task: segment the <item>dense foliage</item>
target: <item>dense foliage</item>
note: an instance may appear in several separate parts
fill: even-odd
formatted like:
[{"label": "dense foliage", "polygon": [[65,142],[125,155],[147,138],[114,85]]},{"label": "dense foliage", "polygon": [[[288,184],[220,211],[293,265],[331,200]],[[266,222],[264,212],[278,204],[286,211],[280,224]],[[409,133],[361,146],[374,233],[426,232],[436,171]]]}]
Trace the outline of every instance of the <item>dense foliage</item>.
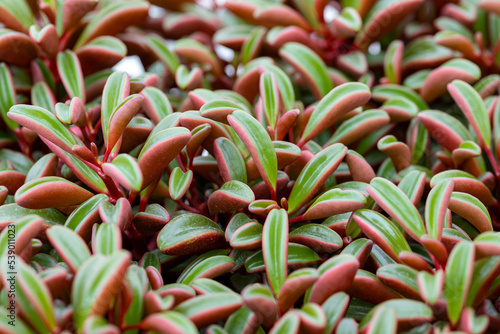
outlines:
[{"label": "dense foliage", "polygon": [[[500,234],[500,106],[500,2],[496,0],[267,0],[187,1],[155,0],[0,0],[0,279],[0,333],[276,333],[495,333],[500,331]],[[126,56],[137,56],[146,72],[136,77],[110,69]]]}]

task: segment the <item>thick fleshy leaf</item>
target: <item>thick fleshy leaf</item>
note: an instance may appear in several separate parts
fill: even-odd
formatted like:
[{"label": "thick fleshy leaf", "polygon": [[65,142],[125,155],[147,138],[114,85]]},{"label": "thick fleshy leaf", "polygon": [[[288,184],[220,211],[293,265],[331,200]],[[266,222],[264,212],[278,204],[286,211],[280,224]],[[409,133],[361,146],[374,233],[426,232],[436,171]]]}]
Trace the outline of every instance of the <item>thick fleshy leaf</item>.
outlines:
[{"label": "thick fleshy leaf", "polygon": [[[14,84],[11,72],[5,63],[1,63],[0,66],[0,114],[3,120],[8,126],[12,130],[17,128],[18,124],[7,116],[9,109],[17,103]],[[2,7],[0,3],[0,10]]]},{"label": "thick fleshy leaf", "polygon": [[137,162],[134,158],[127,154],[120,154],[114,158],[111,163],[104,163],[102,166],[104,173],[110,177],[128,190],[137,192],[141,190],[142,182],[143,178],[141,170]]},{"label": "thick fleshy leaf", "polygon": [[299,312],[299,316],[301,319],[301,327],[305,332],[310,333],[321,333],[325,330],[327,323],[327,319],[324,311],[320,305],[313,303],[305,303]]},{"label": "thick fleshy leaf", "polygon": [[169,49],[165,40],[158,36],[154,35],[148,37],[148,43],[153,52],[166,67],[171,74],[175,74],[180,64],[180,62],[176,54]]},{"label": "thick fleshy leaf", "polygon": [[242,110],[243,108],[241,105],[233,101],[224,99],[214,99],[216,100],[211,100],[203,104],[203,105],[200,109],[201,116],[220,122],[227,124],[227,116],[231,114],[236,110]]},{"label": "thick fleshy leaf", "polygon": [[58,53],[57,58],[57,66],[59,74],[66,90],[70,98],[77,97],[81,99],[84,103],[86,101],[84,85],[83,76],[79,60],[77,56],[73,51],[68,50],[63,52]]},{"label": "thick fleshy leaf", "polygon": [[87,190],[61,177],[49,176],[35,179],[25,184],[16,191],[15,198],[17,204],[23,207],[31,209],[41,209],[55,207],[62,207],[80,204],[93,196],[93,194]]},{"label": "thick fleshy leaf", "polygon": [[241,64],[246,64],[257,56],[261,48],[267,31],[264,27],[260,26],[255,26],[249,33],[246,37],[241,49]]},{"label": "thick fleshy leaf", "polygon": [[227,293],[233,293],[235,292],[225,285],[219,282],[209,278],[198,278],[189,285],[199,294],[203,294],[220,293],[222,292]]},{"label": "thick fleshy leaf", "polygon": [[279,292],[285,281],[287,275],[288,243],[288,217],[286,211],[282,209],[278,210],[274,209],[269,214],[265,222],[262,237],[262,247],[266,270],[268,280],[274,292],[275,296],[279,297]]},{"label": "thick fleshy leaf", "polygon": [[358,107],[362,106],[370,99],[371,95],[369,88],[365,85],[360,83],[351,82],[340,85],[327,93],[320,101],[312,113],[303,132],[298,145],[300,147],[308,141],[314,138],[337,121],[348,112]]},{"label": "thick fleshy leaf", "polygon": [[291,42],[284,45],[279,52],[281,57],[282,57],[300,72],[307,82],[315,97],[319,99],[328,94],[332,90],[333,86],[332,82],[329,77],[326,66],[322,59],[313,51],[304,45],[295,42]]},{"label": "thick fleshy leaf", "polygon": [[312,268],[303,268],[295,271],[290,274],[287,278],[285,282],[280,291],[280,295],[278,299],[279,308],[282,313],[285,313],[306,291],[309,288],[315,283],[318,277],[318,273],[316,269]]},{"label": "thick fleshy leaf", "polygon": [[0,7],[0,11],[2,19],[2,23],[8,27],[27,34],[29,28],[35,23],[32,11],[31,11],[27,1],[6,0],[1,3]]},{"label": "thick fleshy leaf", "polygon": [[351,190],[332,189],[319,196],[303,215],[303,218],[307,220],[314,219],[324,218],[338,214],[354,211],[363,207],[366,205],[366,197],[361,193],[357,191]]},{"label": "thick fleshy leaf", "polygon": [[377,270],[377,276],[383,284],[399,293],[405,297],[408,298],[419,300],[421,299],[417,282],[417,278],[418,272],[414,269],[406,265],[398,264],[388,264],[381,267]]},{"label": "thick fleshy leaf", "polygon": [[[119,251],[110,256],[94,255],[84,262],[75,276],[73,286],[71,298],[74,310],[74,322],[77,330],[81,331],[84,322],[87,317],[91,315],[104,315],[109,309],[109,304],[114,297],[121,289],[121,283],[128,267],[131,256],[129,252],[125,251]],[[87,283],[92,282],[92,284]]]},{"label": "thick fleshy leaf", "polygon": [[271,140],[266,132],[257,120],[245,112],[238,110],[232,113],[232,115],[228,116],[228,121],[245,145],[254,161],[259,172],[275,197],[276,193],[277,169],[277,162],[276,153],[272,144]]},{"label": "thick fleshy leaf", "polygon": [[392,121],[400,122],[401,121],[406,121],[411,119],[416,116],[419,110],[417,106],[414,102],[402,97],[397,99],[390,99],[384,102],[381,107],[384,111],[388,113]]},{"label": "thick fleshy leaf", "polygon": [[271,129],[275,129],[277,123],[280,115],[280,109],[281,105],[279,89],[276,79],[275,74],[267,72],[261,75],[260,80],[260,92],[264,114],[266,118],[267,122]]},{"label": "thick fleshy leaf", "polygon": [[[36,42],[26,34],[9,29],[4,28],[0,28],[0,62],[4,61],[10,64],[24,67],[28,67],[31,61],[33,61],[38,55]],[[9,47],[14,45],[17,47]]]},{"label": "thick fleshy leaf", "polygon": [[376,310],[373,315],[367,328],[367,333],[370,334],[386,333],[388,334],[392,333],[393,334],[397,333],[397,314],[395,309],[383,306],[381,306],[376,308]]},{"label": "thick fleshy leaf", "polygon": [[417,278],[417,282],[421,296],[427,302],[432,305],[437,303],[441,295],[444,283],[444,274],[443,270],[438,270],[433,274],[423,271],[419,272]]},{"label": "thick fleshy leaf", "polygon": [[278,306],[271,290],[268,286],[260,284],[253,284],[246,287],[241,294],[243,298],[246,307],[247,307],[255,313],[262,324],[266,327],[271,327],[276,321],[278,317]]},{"label": "thick fleshy leaf", "polygon": [[451,152],[458,147],[465,141],[472,140],[471,135],[461,122],[455,118],[441,111],[435,110],[428,110],[418,113],[418,119],[428,130],[431,136],[435,138],[440,144]]},{"label": "thick fleshy leaf", "polygon": [[157,124],[168,115],[172,114],[172,108],[169,100],[166,94],[159,89],[155,87],[145,87],[140,93],[144,98],[142,105],[142,109],[149,118],[156,124]]},{"label": "thick fleshy leaf", "polygon": [[216,77],[219,77],[222,73],[222,69],[218,59],[213,53],[210,49],[209,49],[203,44],[193,39],[183,38],[175,41],[174,46],[174,52],[178,55],[192,62],[200,64],[205,65],[209,68]]},{"label": "thick fleshy leaf", "polygon": [[47,230],[48,238],[52,245],[57,251],[59,255],[71,269],[75,273],[90,256],[90,251],[82,238],[77,235],[74,231],[66,227],[60,226],[55,226]]},{"label": "thick fleshy leaf", "polygon": [[428,196],[426,201],[425,212],[425,222],[429,236],[438,240],[440,240],[445,221],[448,206],[454,185],[452,180],[444,180],[433,187]]},{"label": "thick fleshy leaf", "polygon": [[269,332],[269,334],[282,334],[280,333],[299,334],[300,324],[300,315],[296,312],[292,311],[286,313],[272,328]]},{"label": "thick fleshy leaf", "polygon": [[[214,334],[230,334],[228,333],[243,334],[249,331],[253,331],[260,326],[259,320],[256,314],[247,307],[244,304],[241,308],[229,316],[224,326],[224,332],[214,332]],[[207,334],[209,329],[214,328],[210,325],[207,329]]]},{"label": "thick fleshy leaf", "polygon": [[321,304],[329,298],[333,294],[345,290],[352,282],[359,267],[359,263],[355,257],[349,254],[341,254],[331,258],[318,267],[318,271],[319,277],[306,297],[308,302]]},{"label": "thick fleshy leaf", "polygon": [[[48,101],[44,104],[52,104],[52,107],[47,109],[54,113],[59,120],[64,123],[70,125],[74,124],[80,127],[84,127],[86,122],[85,106],[82,101],[79,97],[73,97],[69,106],[63,103],[54,103]],[[53,106],[55,104],[55,111]]]},{"label": "thick fleshy leaf", "polygon": [[446,267],[446,271],[444,293],[446,300],[448,317],[452,324],[456,324],[458,321],[463,308],[465,304],[471,281],[474,267],[474,245],[469,242],[462,242],[455,246],[450,255]]},{"label": "thick fleshy leaf", "polygon": [[403,42],[399,40],[395,40],[389,45],[384,58],[384,72],[390,83],[395,84],[401,84],[402,68],[402,62],[404,46]]},{"label": "thick fleshy leaf", "polygon": [[493,205],[497,203],[496,199],[493,196],[488,188],[481,182],[476,178],[470,174],[466,172],[459,170],[448,170],[440,173],[436,175],[432,178],[430,184],[432,188],[441,181],[448,179],[452,179],[454,183],[454,187],[453,190],[457,192],[464,192],[469,194],[477,198],[487,206]]},{"label": "thick fleshy leaf", "polygon": [[307,164],[300,173],[288,199],[288,212],[292,213],[298,210],[314,196],[323,184],[333,173],[347,153],[347,147],[344,145],[339,143],[330,146],[317,153]]},{"label": "thick fleshy leaf", "polygon": [[491,129],[487,110],[483,100],[477,91],[467,83],[461,80],[455,80],[448,85],[448,91],[467,118],[480,142],[482,148],[489,148],[491,143]]},{"label": "thick fleshy leaf", "polygon": [[193,173],[191,170],[183,172],[180,167],[175,167],[172,171],[169,178],[169,192],[170,196],[173,200],[177,200],[183,197],[191,184],[193,180]]},{"label": "thick fleshy leaf", "polygon": [[[40,332],[50,332],[56,329],[56,322],[52,304],[53,302],[49,291],[47,287],[33,269],[26,265],[17,255],[13,259],[9,257],[9,260],[13,260],[14,269],[10,261],[7,267],[7,257],[2,265],[5,271],[8,267],[12,271],[16,272],[15,281],[11,284],[15,286],[15,293],[10,293],[12,299],[15,295],[15,302],[29,321],[33,328]],[[9,286],[11,281],[7,281],[9,271],[3,280],[4,286]]]},{"label": "thick fleshy leaf", "polygon": [[220,189],[211,194],[208,200],[208,208],[212,214],[217,214],[240,209],[247,207],[255,198],[254,194],[250,187],[242,182],[234,180],[235,181],[229,181],[223,184]]},{"label": "thick fleshy leaf", "polygon": [[201,278],[213,278],[231,270],[235,264],[232,258],[228,256],[224,255],[215,255],[198,262],[193,266],[188,267],[186,270],[190,270],[184,275],[182,275],[182,280],[178,280],[179,283],[186,284],[191,284],[195,280]]},{"label": "thick fleshy leaf", "polygon": [[[312,265],[318,262],[320,258],[318,254],[308,247],[303,245],[292,243],[288,243],[288,257],[287,262],[289,268],[301,268],[307,265]],[[248,273],[258,273],[265,272],[266,266],[264,261],[263,252],[260,250],[249,256],[245,261],[245,267]]]},{"label": "thick fleshy leaf", "polygon": [[99,10],[96,15],[92,16],[90,21],[80,35],[75,46],[76,49],[85,44],[96,37],[103,35],[114,35],[121,32],[130,25],[138,24],[147,16],[149,5],[147,2],[139,0],[135,0],[131,1],[114,3],[116,2],[107,3]]},{"label": "thick fleshy leaf", "polygon": [[395,299],[381,303],[377,307],[372,309],[361,322],[359,326],[361,331],[366,329],[366,327],[371,321],[375,312],[382,307],[395,310],[398,324],[397,323],[398,330],[407,330],[409,329],[430,321],[433,319],[433,313],[430,307],[421,302],[408,299]]},{"label": "thick fleshy leaf", "polygon": [[397,262],[400,262],[399,255],[402,251],[411,251],[410,247],[399,229],[389,220],[376,211],[365,209],[360,209],[354,213],[353,218],[361,230],[366,235],[383,250],[388,255]]},{"label": "thick fleshy leaf", "polygon": [[459,192],[453,192],[450,199],[449,204],[449,209],[453,212],[461,216],[470,222],[481,233],[491,231],[493,231],[493,229],[490,215],[487,209],[482,202],[475,197],[467,193]]},{"label": "thick fleshy leaf", "polygon": [[263,226],[259,223],[255,222],[249,222],[238,228],[232,235],[230,240],[230,244],[234,249],[241,250],[252,250],[257,248],[261,246]]},{"label": "thick fleshy leaf", "polygon": [[101,36],[94,39],[85,45],[79,48],[76,53],[82,64],[82,69],[85,73],[92,72],[112,67],[125,57],[127,53],[126,45],[118,38],[110,36]]},{"label": "thick fleshy leaf", "polygon": [[180,153],[191,137],[191,133],[188,129],[181,127],[174,128],[170,128],[154,133],[154,128],[138,156],[138,162],[143,174],[144,178],[142,186],[144,188],[152,183],[164,170],[173,159]]},{"label": "thick fleshy leaf", "polygon": [[224,233],[218,225],[210,219],[198,214],[184,214],[173,219],[159,232],[157,239],[157,244],[159,249],[164,253],[170,255],[176,255],[191,254],[201,252],[225,245],[224,237]]},{"label": "thick fleshy leaf", "polygon": [[107,151],[109,151],[114,148],[116,144],[122,136],[123,132],[134,116],[137,114],[144,99],[141,95],[137,94],[129,95],[121,101],[115,107],[109,115],[101,115],[110,117],[105,122],[108,129],[104,130],[104,123],[103,124],[103,130],[106,135],[105,140]]},{"label": "thick fleshy leaf", "polygon": [[114,205],[108,201],[104,201],[100,203],[99,208],[99,213],[101,218],[103,222],[117,224],[123,231],[129,228],[133,218],[132,208],[130,203],[125,197],[120,197]]},{"label": "thick fleshy leaf", "polygon": [[190,319],[184,315],[178,312],[170,311],[166,312],[155,313],[148,316],[141,322],[140,327],[145,330],[161,332],[164,331],[168,331],[172,333],[176,333],[195,334],[199,332],[196,327]]},{"label": "thick fleshy leaf", "polygon": [[377,177],[372,180],[367,190],[371,197],[394,219],[399,223],[410,236],[416,240],[425,233],[425,228],[419,213],[414,205],[413,205],[405,194],[391,182],[383,178]]},{"label": "thick fleshy leaf", "polygon": [[327,319],[327,325],[323,333],[333,333],[342,319],[347,309],[350,300],[349,295],[343,292],[339,292],[329,297],[322,305],[324,311]]},{"label": "thick fleshy leaf", "polygon": [[217,164],[219,168],[221,177],[225,183],[231,180],[236,180],[245,183],[247,182],[247,172],[243,158],[235,144],[232,143],[229,139],[222,137],[217,138],[214,144],[214,149],[215,157],[217,160]]},{"label": "thick fleshy leaf", "polygon": [[420,91],[420,94],[425,101],[430,102],[434,100],[445,93],[447,84],[457,79],[462,80],[465,82],[470,83],[477,81],[481,76],[481,72],[478,66],[470,61],[463,59],[454,59],[445,63],[438,68],[432,71],[426,79]]},{"label": "thick fleshy leaf", "polygon": [[239,295],[232,293],[213,293],[215,294],[203,295],[192,298],[178,305],[174,310],[188,317],[194,324],[200,328],[216,322],[224,320],[235,311],[241,307],[242,303],[242,299]]},{"label": "thick fleshy leaf", "polygon": [[51,112],[43,108],[29,105],[18,104],[18,105],[13,106],[7,114],[10,119],[46,138],[53,143],[65,151],[71,153],[71,149],[74,145],[81,144],[79,140],[76,139],[69,129],[64,126]]},{"label": "thick fleshy leaf", "polygon": [[486,232],[478,235],[474,240],[475,247],[477,256],[479,257],[483,257],[500,255],[500,234],[495,232]]},{"label": "thick fleshy leaf", "polygon": [[476,307],[483,302],[490,289],[497,279],[500,269],[500,257],[494,256],[477,260],[474,265],[474,268],[470,286],[465,306],[468,307]]},{"label": "thick fleshy leaf", "polygon": [[341,248],[342,246],[342,239],[336,232],[325,226],[320,224],[306,224],[292,231],[289,235],[289,240],[296,243],[303,244],[311,248],[320,253],[332,253]]},{"label": "thick fleshy leaf", "polygon": [[419,95],[409,88],[404,86],[391,84],[386,84],[384,85],[379,85],[373,88],[372,92],[373,98],[378,101],[383,102],[389,100],[401,98],[405,98],[416,104],[419,110],[423,110],[428,109],[428,106]]},{"label": "thick fleshy leaf", "polygon": [[344,122],[338,127],[333,135],[329,140],[326,145],[329,145],[338,142],[342,143],[345,145],[349,145],[364,137],[368,134],[381,128],[389,123],[391,119],[385,111],[379,110],[367,110],[355,116]]},{"label": "thick fleshy leaf", "polygon": [[103,223],[97,226],[97,231],[93,234],[92,245],[92,250],[94,254],[110,255],[122,249],[122,241],[121,230],[117,224],[109,223]]}]

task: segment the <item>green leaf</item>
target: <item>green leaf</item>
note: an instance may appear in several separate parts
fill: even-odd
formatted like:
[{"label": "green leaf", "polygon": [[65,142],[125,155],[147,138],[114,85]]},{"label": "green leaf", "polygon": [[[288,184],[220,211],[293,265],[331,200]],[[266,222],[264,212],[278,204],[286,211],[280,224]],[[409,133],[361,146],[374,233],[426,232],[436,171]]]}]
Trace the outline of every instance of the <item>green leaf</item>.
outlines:
[{"label": "green leaf", "polygon": [[260,26],[255,26],[246,37],[244,44],[242,45],[241,54],[241,64],[247,64],[251,60],[257,56],[259,52],[263,42],[265,35],[267,31],[264,27]]},{"label": "green leaf", "polygon": [[16,257],[15,262],[17,277],[14,283],[16,287],[15,291],[16,303],[18,303],[20,308],[37,332],[44,333],[52,332],[56,326],[53,303],[49,290],[40,277],[36,274],[34,270],[24,263],[20,258]]},{"label": "green leaf", "polygon": [[80,141],[76,139],[69,129],[60,122],[53,113],[43,108],[29,105],[20,104],[13,106],[7,114],[9,118],[23,126],[28,128],[58,146],[65,151],[72,154],[71,148],[75,145],[83,145]]},{"label": "green leaf", "polygon": [[[116,107],[129,95],[130,89],[130,81],[127,73],[121,72],[114,72],[108,78],[102,94],[101,113],[101,118],[103,134],[106,142],[107,143],[109,139],[110,124]],[[107,148],[111,150],[112,146]]]},{"label": "green leaf", "polygon": [[229,123],[239,136],[248,150],[259,172],[274,196],[276,192],[277,172],[277,157],[271,140],[264,129],[257,120],[245,112],[244,111],[236,110],[228,118]]},{"label": "green leaf", "polygon": [[53,246],[62,258],[75,273],[90,256],[90,252],[86,244],[81,237],[72,230],[63,226],[55,226],[47,230],[47,236]]},{"label": "green leaf", "polygon": [[419,287],[420,294],[421,294],[425,301],[432,305],[436,304],[441,296],[444,280],[444,274],[443,270],[438,270],[433,274],[423,271],[419,272],[417,276],[417,283]]},{"label": "green leaf", "polygon": [[262,246],[265,264],[266,264],[266,272],[268,280],[276,296],[279,296],[279,292],[285,281],[287,275],[288,243],[288,216],[285,210],[281,209],[279,210],[273,209],[269,214],[265,222],[262,237]]},{"label": "green leaf", "polygon": [[0,9],[2,9],[2,14],[6,15],[5,10],[8,16],[16,21],[12,27],[13,28],[20,31],[25,30],[24,32],[27,33],[30,27],[35,24],[33,14],[26,0],[3,0],[0,4]]},{"label": "green leaf", "polygon": [[399,40],[395,40],[389,45],[385,54],[384,61],[384,71],[385,75],[388,79],[391,84],[400,84],[401,78],[402,54],[403,56],[404,43]]},{"label": "green leaf", "polygon": [[230,270],[234,267],[235,263],[231,257],[224,255],[215,255],[196,263],[196,265],[186,268],[190,271],[181,278],[183,279],[177,282],[185,284],[190,284],[194,281],[199,278],[211,278],[216,277]]},{"label": "green leaf", "polygon": [[[18,124],[7,116],[8,111],[12,107],[17,104],[16,98],[16,94],[12,76],[9,69],[5,63],[1,63],[0,66],[0,114],[3,120],[11,130],[18,128]],[[0,4],[0,8],[1,6],[4,4]]]},{"label": "green leaf", "polygon": [[147,14],[149,7],[149,3],[145,1],[131,0],[130,1],[120,2],[116,2],[112,1],[104,2],[99,11],[94,14],[79,36],[73,49],[77,49],[87,42],[100,35],[105,35],[109,28],[112,27],[112,35],[120,32],[129,26],[140,22]]},{"label": "green leaf", "polygon": [[398,257],[402,251],[411,251],[411,249],[401,232],[393,223],[379,213],[368,209],[360,209],[355,212],[353,216],[354,220],[364,233],[366,235],[394,260],[399,262]]},{"label": "green leaf", "polygon": [[138,192],[141,190],[143,178],[141,170],[137,162],[134,158],[127,154],[120,154],[114,158],[111,163],[104,163],[102,166],[104,173],[109,176],[116,181],[126,189],[131,191]]},{"label": "green leaf", "polygon": [[83,78],[83,75],[78,57],[73,51],[67,50],[68,51],[59,52],[57,56],[57,66],[60,77],[63,84],[70,98],[79,97],[85,104],[85,90]]},{"label": "green leaf", "polygon": [[300,148],[303,144],[317,136],[336,122],[345,114],[350,111],[365,104],[370,99],[371,95],[369,88],[365,85],[360,83],[351,82],[340,85],[329,92],[320,101],[312,113],[303,132],[298,145]]},{"label": "green leaf", "polygon": [[367,334],[373,334],[386,333],[388,334],[393,333],[397,333],[397,314],[395,309],[387,307],[381,306],[376,308],[376,310],[373,315],[368,326]]},{"label": "green leaf", "polygon": [[328,73],[326,66],[322,59],[312,50],[305,45],[294,42],[288,42],[279,51],[281,57],[282,57],[299,71],[306,79],[310,85],[310,88],[317,99],[319,99],[328,94],[332,90],[333,85]]},{"label": "green leaf", "polygon": [[398,222],[411,237],[417,240],[426,232],[425,228],[419,213],[414,205],[413,205],[405,194],[391,182],[383,178],[377,177],[370,182],[370,186],[366,188],[371,197],[394,219]]},{"label": "green leaf", "polygon": [[[318,254],[308,247],[306,246],[294,243],[288,243],[288,257],[287,262],[290,267],[294,266],[298,266],[302,267],[307,264],[313,264],[320,260],[320,258]],[[259,250],[247,258],[245,262],[245,267],[248,273],[258,272],[264,272],[266,267],[263,256],[263,252]]]},{"label": "green leaf", "polygon": [[122,249],[122,240],[121,231],[118,225],[113,223],[101,223],[98,227],[93,237],[92,244],[92,249],[94,254],[111,255],[116,252]]},{"label": "green leaf", "polygon": [[264,113],[266,117],[267,122],[271,129],[275,129],[277,124],[280,111],[280,95],[276,79],[273,73],[263,73],[260,78],[260,87],[261,95],[263,106]]},{"label": "green leaf", "polygon": [[175,307],[174,311],[178,312],[186,316],[199,327],[203,327],[210,324],[226,319],[228,316],[241,307],[242,303],[242,299],[238,294],[232,293],[214,293],[207,295],[200,295],[183,302]]},{"label": "green leaf", "polygon": [[288,212],[292,213],[298,210],[311,199],[314,197],[319,189],[335,170],[343,159],[347,152],[347,148],[344,144],[337,143],[324,149],[314,156],[307,164],[301,172],[295,183],[288,200]]},{"label": "green leaf", "polygon": [[347,309],[349,302],[350,297],[344,292],[339,292],[329,297],[322,305],[322,307],[326,315],[327,321],[327,325],[324,333],[332,333],[342,319]]},{"label": "green leaf", "polygon": [[244,160],[237,147],[228,139],[224,137],[220,137],[215,140],[214,147],[214,153],[217,160],[217,164],[220,170],[220,174],[224,182],[232,180],[236,180],[245,183],[247,182],[247,172]]},{"label": "green leaf", "polygon": [[180,167],[175,167],[172,171],[169,178],[169,192],[170,196],[173,200],[177,200],[184,196],[185,192],[187,191],[193,180],[193,172],[190,170],[183,172]]},{"label": "green leaf", "polygon": [[81,332],[85,319],[92,315],[103,315],[109,311],[110,302],[122,288],[122,281],[128,267],[131,256],[129,252],[122,250],[109,256],[95,255],[86,260],[75,275],[71,295],[71,299],[74,310],[73,319],[77,331]]},{"label": "green leaf", "polygon": [[224,234],[219,225],[208,218],[198,214],[184,214],[173,219],[159,232],[157,239],[157,244],[159,249],[164,253],[170,255],[191,254],[215,248],[224,244]]},{"label": "green leaf", "polygon": [[483,149],[490,147],[491,141],[491,130],[488,113],[484,102],[478,92],[471,86],[467,83],[461,80],[455,80],[448,85],[448,90],[455,101],[467,118],[479,140]]},{"label": "green leaf", "polygon": [[157,124],[163,119],[167,116],[173,113],[172,107],[168,98],[166,94],[162,91],[156,87],[148,86],[143,89],[140,93],[145,99],[143,103],[142,107],[146,115],[153,121]]},{"label": "green leaf", "polygon": [[178,312],[170,311],[165,312],[155,313],[147,316],[141,323],[141,328],[152,331],[159,332],[165,331],[167,329],[173,332],[181,333],[186,334],[194,334],[199,333],[195,325],[184,315]]},{"label": "green leaf", "polygon": [[426,201],[425,212],[425,221],[428,233],[433,238],[439,240],[441,239],[442,229],[444,228],[445,218],[447,210],[454,184],[452,180],[445,180],[439,183],[435,186],[431,190]]},{"label": "green leaf", "polygon": [[469,242],[460,242],[452,250],[448,259],[445,272],[446,272],[444,294],[447,304],[447,311],[449,320],[452,324],[456,324],[458,321],[463,308],[465,304],[473,272],[474,264],[474,245]]},{"label": "green leaf", "polygon": [[423,323],[430,322],[433,318],[433,313],[430,307],[419,301],[408,299],[393,299],[383,302],[371,310],[362,320],[359,325],[359,330],[364,330],[371,321],[376,311],[381,308],[384,307],[395,310],[398,322],[398,324],[409,323],[413,326],[417,326]]}]

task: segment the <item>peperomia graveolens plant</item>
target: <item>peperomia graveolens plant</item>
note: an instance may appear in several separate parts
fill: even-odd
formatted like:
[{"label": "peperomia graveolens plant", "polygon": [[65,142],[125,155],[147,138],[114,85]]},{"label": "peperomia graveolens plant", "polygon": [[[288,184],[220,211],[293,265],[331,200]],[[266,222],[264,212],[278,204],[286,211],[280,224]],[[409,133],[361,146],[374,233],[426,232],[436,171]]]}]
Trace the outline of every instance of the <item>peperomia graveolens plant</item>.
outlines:
[{"label": "peperomia graveolens plant", "polygon": [[[426,1],[422,0],[227,0],[223,1],[115,0],[0,0],[0,333],[28,333],[210,333],[496,333],[500,331],[500,15],[499,0]],[[146,71],[138,75],[117,70],[115,64],[132,55]]]}]

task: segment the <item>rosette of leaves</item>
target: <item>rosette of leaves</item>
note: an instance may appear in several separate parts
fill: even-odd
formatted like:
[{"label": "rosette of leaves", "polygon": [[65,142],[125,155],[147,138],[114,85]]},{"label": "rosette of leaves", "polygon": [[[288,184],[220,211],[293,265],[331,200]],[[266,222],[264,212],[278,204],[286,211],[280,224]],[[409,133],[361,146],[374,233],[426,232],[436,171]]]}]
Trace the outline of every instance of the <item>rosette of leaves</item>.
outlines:
[{"label": "rosette of leaves", "polygon": [[[15,42],[19,49],[0,54],[0,106],[4,131],[0,153],[0,303],[4,312],[0,322],[1,332],[76,333],[358,333],[498,332],[499,328],[500,240],[498,233],[499,146],[498,59],[499,10],[495,1],[426,2],[418,0],[392,1],[230,1],[202,5],[189,1],[151,1],[156,13],[146,13],[151,4],[144,1],[69,1],[18,2],[0,1],[0,18],[5,26],[2,43]],[[137,78],[107,69],[125,55],[138,55],[148,72]],[[9,325],[8,306],[16,303],[16,328]],[[11,270],[15,272],[16,297],[9,295]]]}]

